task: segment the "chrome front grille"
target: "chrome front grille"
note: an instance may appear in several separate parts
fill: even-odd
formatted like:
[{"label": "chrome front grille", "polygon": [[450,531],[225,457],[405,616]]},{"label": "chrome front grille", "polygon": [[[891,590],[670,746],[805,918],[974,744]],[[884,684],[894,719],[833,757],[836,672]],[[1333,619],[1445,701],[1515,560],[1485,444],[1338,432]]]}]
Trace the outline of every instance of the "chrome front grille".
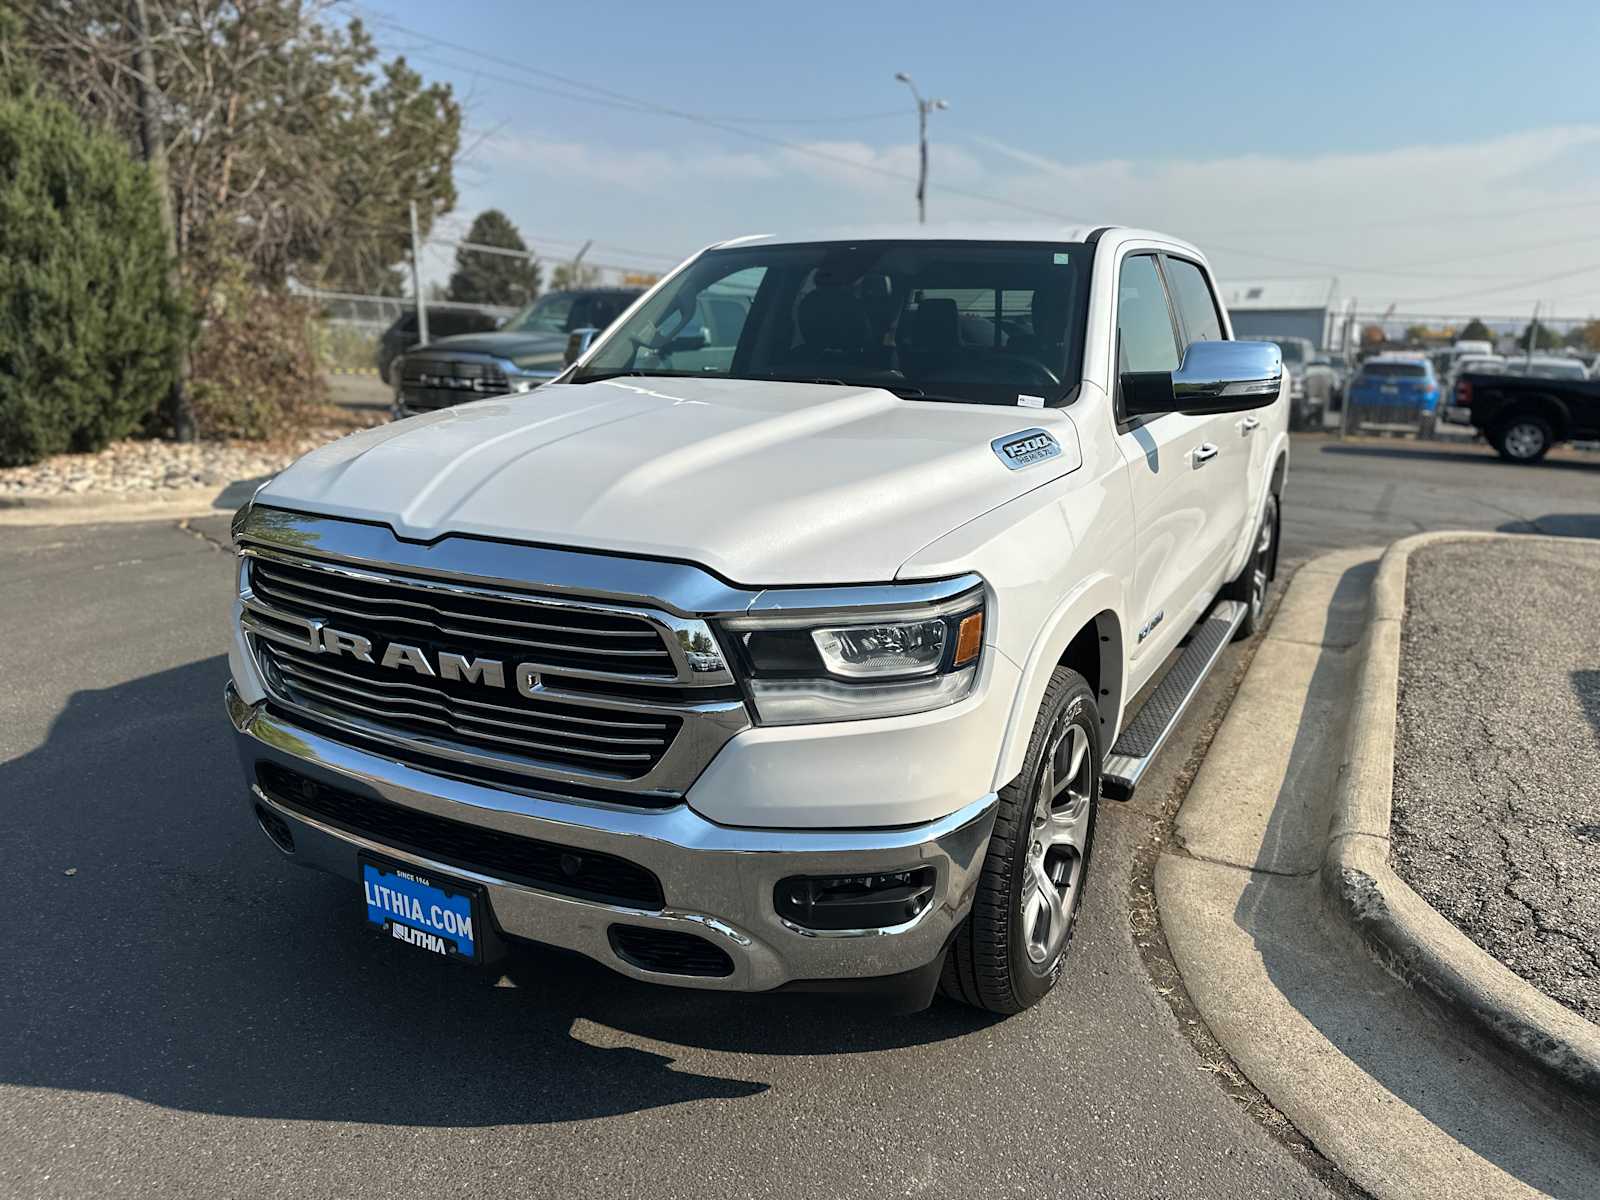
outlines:
[{"label": "chrome front grille", "polygon": [[406,644],[418,644],[418,639],[455,650],[471,646],[495,658],[511,658],[547,669],[607,677],[674,680],[678,671],[660,629],[639,617],[493,590],[465,588],[420,578],[404,579],[348,567],[257,556],[250,569],[251,590],[274,607],[299,616],[321,617],[337,626],[340,617],[359,621],[363,634],[375,633]]},{"label": "chrome front grille", "polygon": [[[718,656],[705,654],[705,624],[648,608],[396,571],[379,564],[324,558],[250,540],[248,527],[240,535],[242,626],[272,700],[333,729],[398,747],[447,773],[562,794],[592,796],[654,806],[677,801],[723,742],[748,724],[747,712]],[[261,530],[264,538],[279,538],[281,523]]]},{"label": "chrome front grille", "polygon": [[400,374],[401,401],[410,412],[430,411],[487,396],[503,394],[510,390],[509,380],[504,370],[491,359],[449,359],[410,355],[403,359]]},{"label": "chrome front grille", "polygon": [[593,716],[595,709],[516,698],[517,703],[489,703],[456,693],[472,686],[438,679],[430,686],[381,678],[382,668],[310,654],[279,645],[262,649],[262,660],[270,675],[275,672],[288,697],[306,706],[370,720],[423,737],[440,735],[580,767],[601,767],[632,778],[658,763],[682,722],[675,718],[638,714],[607,708],[604,717]]}]

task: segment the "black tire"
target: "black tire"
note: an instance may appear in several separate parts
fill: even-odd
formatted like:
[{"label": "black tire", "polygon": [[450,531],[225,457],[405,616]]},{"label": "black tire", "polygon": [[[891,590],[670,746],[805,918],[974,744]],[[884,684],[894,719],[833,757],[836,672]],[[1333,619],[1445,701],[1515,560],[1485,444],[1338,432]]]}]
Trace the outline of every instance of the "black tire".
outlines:
[{"label": "black tire", "polygon": [[1257,531],[1254,547],[1239,575],[1223,589],[1221,598],[1245,602],[1247,608],[1246,615],[1233,636],[1235,641],[1252,637],[1264,627],[1267,591],[1271,581],[1275,577],[1279,546],[1279,529],[1280,525],[1279,502],[1276,495],[1269,495],[1261,524]]},{"label": "black tire", "polygon": [[[1081,675],[1060,666],[1052,673],[1032,732],[1022,773],[1000,792],[995,825],[981,871],[971,912],[956,934],[944,964],[940,990],[953,999],[998,1014],[1018,1013],[1041,1000],[1059,980],[1081,908],[1090,861],[1101,776],[1100,720],[1093,692]],[[1036,824],[1048,758],[1058,759],[1055,779],[1071,774],[1058,797],[1052,788],[1050,810],[1060,801],[1060,821]],[[1065,903],[1038,908],[1028,901],[1045,897],[1035,870],[1043,871],[1058,890],[1051,894]],[[1070,825],[1078,830],[1078,845],[1045,843],[1049,830],[1065,831]],[[1066,771],[1080,736],[1085,750],[1077,772]],[[1045,938],[1030,942],[1030,933],[1041,933],[1039,916],[1043,916]],[[1040,843],[1049,846],[1042,856],[1034,852]]]},{"label": "black tire", "polygon": [[1499,455],[1507,461],[1523,464],[1533,464],[1542,460],[1554,444],[1554,432],[1549,422],[1537,414],[1518,413],[1503,421],[1496,429],[1492,442]]}]

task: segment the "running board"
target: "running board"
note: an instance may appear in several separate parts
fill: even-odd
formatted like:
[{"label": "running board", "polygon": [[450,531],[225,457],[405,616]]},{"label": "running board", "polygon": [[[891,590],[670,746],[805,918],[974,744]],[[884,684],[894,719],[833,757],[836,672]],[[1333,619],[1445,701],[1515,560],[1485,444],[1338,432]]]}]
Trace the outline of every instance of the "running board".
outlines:
[{"label": "running board", "polygon": [[1136,715],[1123,729],[1102,766],[1102,794],[1111,799],[1129,800],[1141,776],[1158,753],[1247,614],[1247,605],[1239,601],[1220,601],[1194,630],[1188,645]]}]

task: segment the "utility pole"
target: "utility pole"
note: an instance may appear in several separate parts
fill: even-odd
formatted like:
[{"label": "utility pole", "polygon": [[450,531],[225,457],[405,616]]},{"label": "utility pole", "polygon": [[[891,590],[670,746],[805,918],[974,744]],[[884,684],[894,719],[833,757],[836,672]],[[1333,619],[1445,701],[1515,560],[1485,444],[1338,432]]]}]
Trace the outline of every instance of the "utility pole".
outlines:
[{"label": "utility pole", "polygon": [[[129,0],[127,17],[134,43],[136,100],[138,108],[141,151],[157,192],[159,218],[164,234],[168,259],[168,281],[175,294],[181,292],[176,231],[169,181],[168,164],[161,115],[157,110],[156,79],[150,45],[145,0]],[[178,442],[193,442],[197,433],[189,395],[190,356],[187,345],[181,345],[178,354],[177,371],[166,405],[168,419]]]},{"label": "utility pole", "polygon": [[916,195],[919,223],[926,223],[925,199],[928,164],[927,118],[930,111],[948,109],[948,103],[942,99],[924,100],[910,76],[904,72],[896,72],[895,79],[906,84],[914,96],[917,108],[919,136],[919,171]]},{"label": "utility pole", "polygon": [[419,345],[426,345],[429,339],[427,320],[427,311],[421,283],[419,262],[420,252],[420,243],[416,205],[414,200],[409,204],[411,247],[411,270]]}]

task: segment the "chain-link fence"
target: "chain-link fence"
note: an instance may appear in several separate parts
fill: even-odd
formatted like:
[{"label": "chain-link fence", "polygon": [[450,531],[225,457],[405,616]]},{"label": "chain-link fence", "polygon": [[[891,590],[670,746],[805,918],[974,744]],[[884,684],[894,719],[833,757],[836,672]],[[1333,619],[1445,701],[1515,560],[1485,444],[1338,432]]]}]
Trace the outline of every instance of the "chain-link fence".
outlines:
[{"label": "chain-link fence", "polygon": [[[299,287],[294,290],[318,308],[319,349],[326,365],[333,370],[366,372],[378,370],[380,339],[398,321],[408,322],[414,331],[415,307],[411,298],[370,295]],[[478,328],[491,327],[517,310],[507,306],[473,305],[431,299],[425,303],[435,337],[449,332],[465,332],[466,323]],[[473,318],[470,322],[462,320],[463,329],[455,330],[452,317]],[[407,341],[406,330],[401,329],[397,341]],[[415,341],[414,332],[408,340]]]}]

